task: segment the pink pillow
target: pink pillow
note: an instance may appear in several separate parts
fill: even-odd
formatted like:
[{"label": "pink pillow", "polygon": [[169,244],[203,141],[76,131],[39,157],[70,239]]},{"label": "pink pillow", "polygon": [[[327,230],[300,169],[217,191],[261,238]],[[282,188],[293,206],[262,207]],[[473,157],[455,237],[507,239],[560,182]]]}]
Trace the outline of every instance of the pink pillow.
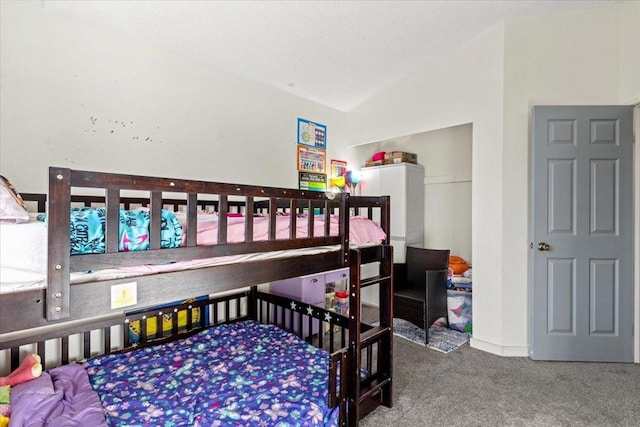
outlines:
[{"label": "pink pillow", "polygon": [[0,175],[0,220],[9,220],[18,223],[29,222],[29,217],[27,209],[21,196],[17,192],[11,183],[4,177]]},{"label": "pink pillow", "polygon": [[386,152],[385,151],[381,151],[376,153],[372,156],[372,161],[375,161],[384,160]]}]

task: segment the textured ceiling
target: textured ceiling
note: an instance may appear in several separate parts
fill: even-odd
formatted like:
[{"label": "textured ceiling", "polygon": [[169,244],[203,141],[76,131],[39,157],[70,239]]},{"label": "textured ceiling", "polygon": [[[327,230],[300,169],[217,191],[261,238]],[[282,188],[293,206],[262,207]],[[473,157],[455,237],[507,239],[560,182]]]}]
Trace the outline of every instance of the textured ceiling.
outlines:
[{"label": "textured ceiling", "polygon": [[406,76],[425,64],[479,34],[499,22],[519,17],[553,13],[608,4],[615,0],[429,1],[125,1],[70,1],[42,0],[45,9],[70,15],[82,20],[148,43],[183,56],[248,78],[343,111],[349,111],[381,90]]}]

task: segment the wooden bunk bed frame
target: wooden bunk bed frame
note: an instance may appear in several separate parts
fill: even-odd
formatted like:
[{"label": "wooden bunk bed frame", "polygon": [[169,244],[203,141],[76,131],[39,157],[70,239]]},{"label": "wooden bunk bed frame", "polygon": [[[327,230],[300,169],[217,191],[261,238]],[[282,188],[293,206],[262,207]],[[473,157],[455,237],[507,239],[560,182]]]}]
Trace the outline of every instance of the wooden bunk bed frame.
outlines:
[{"label": "wooden bunk bed frame", "polygon": [[[84,358],[137,346],[150,345],[194,333],[219,321],[218,308],[224,306],[224,322],[252,319],[291,330],[297,311],[298,331],[302,334],[302,322],[321,322],[323,332],[329,331],[326,343],[322,332],[306,339],[313,344],[327,349],[332,355],[329,379],[330,406],[340,405],[340,425],[356,425],[361,418],[380,404],[390,407],[392,403],[392,340],[393,250],[387,238],[383,244],[356,249],[349,249],[349,215],[366,213],[372,219],[374,210],[379,210],[380,225],[389,236],[389,197],[350,197],[347,193],[329,197],[324,193],[288,189],[82,171],[53,167],[49,169],[48,242],[48,285],[46,289],[1,295],[0,316],[12,322],[0,322],[0,350],[10,349],[12,370],[18,364],[22,346],[33,345],[44,362],[50,358],[45,351],[47,340],[59,341],[55,364],[69,362],[69,337],[78,333],[82,338]],[[340,249],[312,255],[300,255],[248,263],[235,263],[191,270],[70,285],[70,272],[319,246],[339,245]],[[304,303],[297,306],[291,300],[258,290],[257,284],[332,270],[350,267],[349,295],[350,311],[347,317]],[[101,189],[106,212],[105,253],[70,256],[69,232],[72,201],[91,205],[97,197],[72,194],[74,189]],[[119,209],[132,203],[151,207],[150,251],[118,252]],[[173,249],[160,249],[160,218],[162,207],[168,204],[175,208],[186,204],[187,246]],[[230,209],[250,213],[265,207],[270,220],[268,241],[253,241],[253,215],[245,215],[245,242],[227,243],[227,214]],[[277,210],[323,212],[326,218],[323,236],[313,236],[314,215],[309,215],[308,238],[295,238],[296,215],[291,215],[290,239],[275,239]],[[219,214],[218,245],[196,247],[196,225],[198,209],[213,207]],[[361,322],[360,288],[379,283],[379,326],[373,327]],[[164,312],[188,311],[188,325],[179,329],[175,315],[171,334],[160,329],[156,336],[146,337],[146,320],[155,316],[160,321]],[[111,286],[132,281],[137,282],[138,304],[125,309],[111,309]],[[199,295],[210,295],[247,287],[244,291],[167,307],[168,302],[180,301]],[[140,343],[130,344],[126,330],[130,321],[142,321]],[[365,280],[361,279],[361,264],[379,261],[379,275]],[[191,322],[192,309],[208,307],[213,321]],[[339,236],[329,236],[329,214],[335,210],[339,216]],[[113,344],[111,330],[116,325],[123,327],[122,342]],[[125,197],[122,191],[144,191],[149,198]],[[43,195],[23,195],[37,201],[41,209],[44,204]],[[163,193],[181,193],[185,198],[164,198]],[[230,318],[229,304],[236,304],[236,315]],[[95,330],[101,331],[99,344],[95,344]],[[215,201],[203,201],[202,195],[214,196]],[[246,301],[247,311],[241,312],[241,301]],[[163,310],[143,308],[164,305]],[[339,330],[339,339],[335,338],[334,330]]]}]

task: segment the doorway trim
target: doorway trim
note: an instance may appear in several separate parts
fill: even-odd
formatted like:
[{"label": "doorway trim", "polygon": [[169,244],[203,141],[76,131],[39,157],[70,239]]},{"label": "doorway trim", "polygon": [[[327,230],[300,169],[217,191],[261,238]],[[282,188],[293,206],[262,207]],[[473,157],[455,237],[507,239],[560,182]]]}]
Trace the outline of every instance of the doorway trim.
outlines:
[{"label": "doorway trim", "polygon": [[634,106],[634,121],[633,125],[634,139],[634,200],[634,218],[635,239],[634,250],[634,287],[635,291],[634,304],[634,363],[640,363],[640,186],[638,182],[640,175],[640,102]]}]

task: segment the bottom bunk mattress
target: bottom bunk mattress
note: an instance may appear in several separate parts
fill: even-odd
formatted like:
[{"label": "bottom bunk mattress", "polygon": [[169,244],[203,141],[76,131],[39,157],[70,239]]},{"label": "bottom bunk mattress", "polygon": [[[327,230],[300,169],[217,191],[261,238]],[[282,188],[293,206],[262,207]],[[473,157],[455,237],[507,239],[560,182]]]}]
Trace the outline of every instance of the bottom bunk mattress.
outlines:
[{"label": "bottom bunk mattress", "polygon": [[[282,329],[252,321],[246,321],[233,324],[217,326],[185,339],[123,353],[100,356],[90,360],[84,365],[91,385],[99,396],[108,426],[289,426],[338,425],[338,408],[328,408],[328,386],[329,356],[326,351],[314,347]],[[20,386],[16,386],[12,400],[20,404],[13,410],[33,412],[34,405],[20,395]]]}]

